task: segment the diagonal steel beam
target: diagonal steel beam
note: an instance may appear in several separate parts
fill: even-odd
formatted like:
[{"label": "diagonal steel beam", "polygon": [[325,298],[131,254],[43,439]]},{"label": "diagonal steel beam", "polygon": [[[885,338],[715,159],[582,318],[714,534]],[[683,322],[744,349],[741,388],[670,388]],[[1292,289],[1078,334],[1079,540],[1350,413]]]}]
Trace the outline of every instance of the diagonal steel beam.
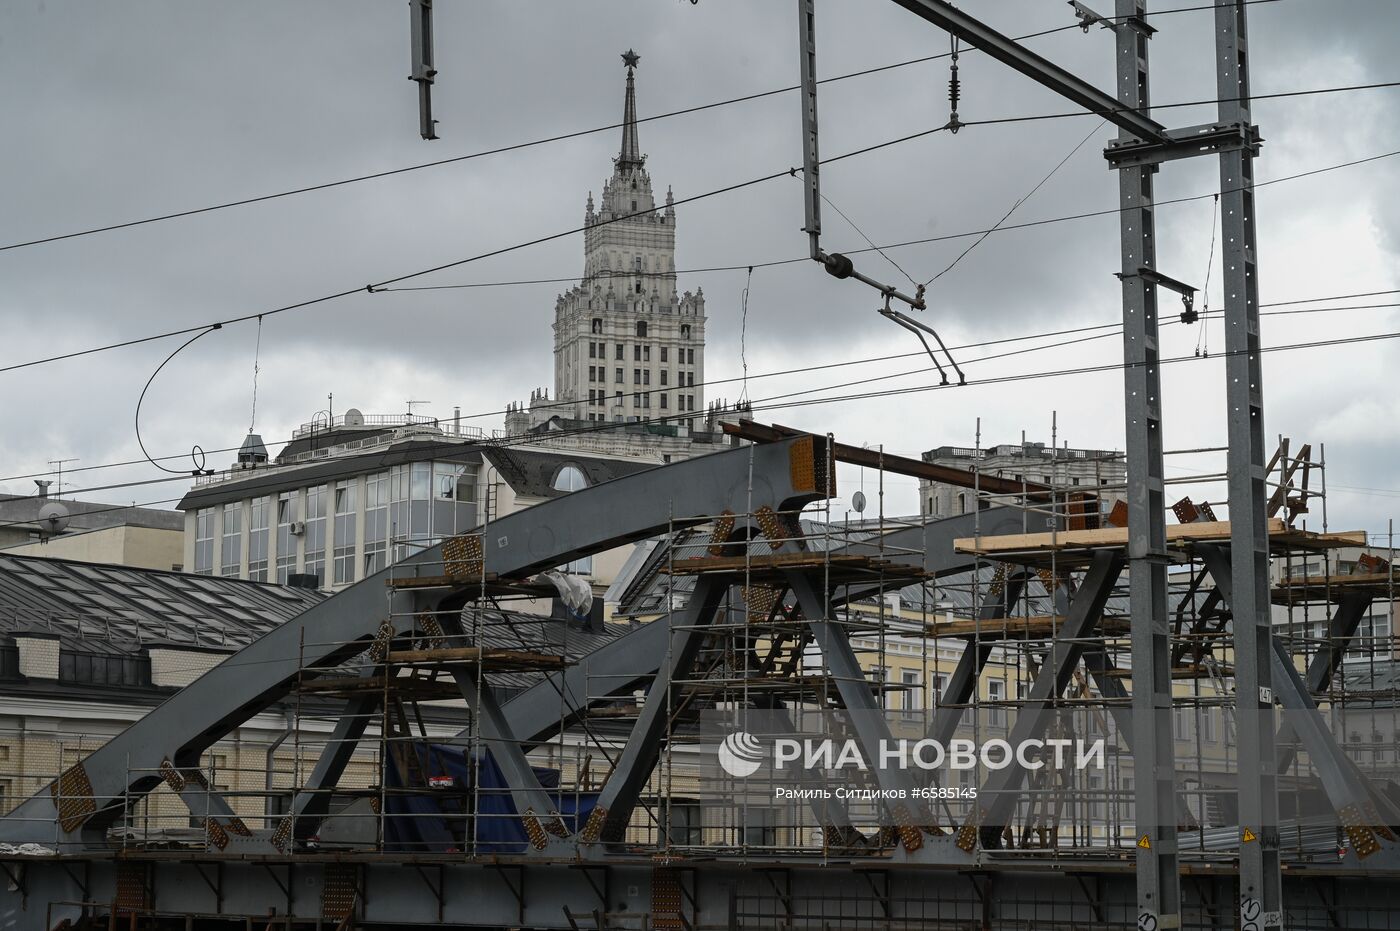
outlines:
[{"label": "diagonal steel beam", "polygon": [[[1343,660],[1350,641],[1373,601],[1371,595],[1358,591],[1344,592],[1329,627],[1327,647],[1316,654],[1309,663],[1303,692],[1310,696],[1326,691]],[[1286,719],[1281,723],[1276,737],[1277,755],[1276,771],[1280,776],[1290,770],[1296,755],[1296,748],[1293,739],[1296,735],[1290,721]]]},{"label": "diagonal steel beam", "polygon": [[714,576],[701,576],[684,611],[648,625],[666,629],[670,635],[661,666],[649,688],[640,714],[601,792],[589,821],[580,832],[580,839],[586,842],[612,842],[620,840],[659,756],[668,724],[685,693],[677,681],[689,678],[710,624],[728,587]]},{"label": "diagonal steel beam", "polygon": [[1073,102],[1082,106],[1141,139],[1170,145],[1173,141],[1161,124],[1145,115],[1145,104],[1139,108],[1131,104],[1121,103],[1112,96],[1002,34],[944,0],[893,0],[899,5]]},{"label": "diagonal steel beam", "polygon": [[[532,846],[541,850],[556,843],[563,832],[556,802],[544,789],[498,700],[481,664],[471,665],[455,662],[445,665],[475,717],[478,738],[500,768],[516,811],[524,824]],[[437,618],[445,634],[441,641],[445,647],[464,647],[473,645],[470,638],[463,634],[459,613],[445,613]],[[411,746],[408,752],[417,752]]]},{"label": "diagonal steel beam", "polygon": [[[1049,653],[1033,683],[1025,703],[1020,706],[1008,740],[1012,747],[1018,747],[1043,732],[1085,649],[1085,639],[1091,636],[1124,565],[1124,557],[1120,550],[1096,552],[1082,584],[1070,602],[1064,623],[1050,646]],[[979,793],[980,809],[978,817],[982,846],[995,849],[1000,846],[1000,837],[1020,796],[1019,789],[1028,772],[1013,755],[1011,765],[993,772]]]},{"label": "diagonal steel beam", "polygon": [[[965,645],[963,653],[933,713],[927,736],[942,746],[947,746],[959,726],[980,676],[995,646],[997,641],[974,638]],[[976,615],[979,621],[989,622],[1006,617],[1021,598],[1028,579],[1028,571],[1017,570],[1010,573],[1003,581],[1000,592],[989,592]]]},{"label": "diagonal steel beam", "polygon": [[[1371,787],[1353,766],[1343,750],[1339,747],[1295,667],[1286,646],[1275,636],[1270,635],[1268,646],[1273,695],[1289,714],[1287,719],[1307,750],[1330,803],[1349,831],[1371,831],[1361,821],[1374,805]],[[1212,574],[1226,602],[1232,605],[1234,577],[1231,554],[1219,545],[1200,545],[1197,550]],[[1274,733],[1272,707],[1270,713],[1256,721],[1240,720],[1240,731],[1267,727],[1271,738]],[[1250,788],[1242,782],[1239,790],[1242,795]],[[1376,843],[1373,832],[1369,842]],[[1359,851],[1363,844],[1353,844]]]},{"label": "diagonal steel beam", "polygon": [[[864,759],[868,761],[882,761],[881,748],[891,741],[888,722],[872,691],[864,670],[850,644],[845,629],[830,619],[830,606],[806,573],[791,571],[786,574],[786,579],[796,599],[823,659],[835,680],[840,697],[849,714],[849,722]],[[926,804],[918,800],[916,786],[907,771],[889,766],[877,766],[874,771],[880,788],[892,796],[882,800],[894,826],[898,826],[905,851],[912,852],[923,845],[921,829],[933,829],[934,820]]]}]

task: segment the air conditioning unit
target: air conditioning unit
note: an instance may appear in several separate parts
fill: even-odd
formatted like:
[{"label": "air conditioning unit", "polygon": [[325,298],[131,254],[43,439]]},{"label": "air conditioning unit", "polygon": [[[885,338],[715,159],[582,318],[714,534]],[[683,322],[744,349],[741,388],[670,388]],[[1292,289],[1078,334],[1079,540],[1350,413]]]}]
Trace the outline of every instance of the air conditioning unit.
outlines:
[{"label": "air conditioning unit", "polygon": [[305,521],[293,521],[290,525],[290,533],[299,536],[305,533]]}]

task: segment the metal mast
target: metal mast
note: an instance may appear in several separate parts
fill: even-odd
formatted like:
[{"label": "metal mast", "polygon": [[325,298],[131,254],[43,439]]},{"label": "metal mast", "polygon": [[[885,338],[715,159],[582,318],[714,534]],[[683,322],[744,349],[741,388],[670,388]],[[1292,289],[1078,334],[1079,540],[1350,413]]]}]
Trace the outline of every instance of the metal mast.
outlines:
[{"label": "metal mast", "polygon": [[[1253,175],[1254,148],[1248,145],[1220,153],[1220,175],[1227,401],[1230,541],[1237,717],[1243,725],[1239,728],[1240,914],[1242,930],[1282,926],[1282,898],[1279,847],[1272,677],[1266,479],[1255,242]],[[1252,136],[1245,5],[1239,0],[1217,0],[1215,23],[1219,121]]]}]

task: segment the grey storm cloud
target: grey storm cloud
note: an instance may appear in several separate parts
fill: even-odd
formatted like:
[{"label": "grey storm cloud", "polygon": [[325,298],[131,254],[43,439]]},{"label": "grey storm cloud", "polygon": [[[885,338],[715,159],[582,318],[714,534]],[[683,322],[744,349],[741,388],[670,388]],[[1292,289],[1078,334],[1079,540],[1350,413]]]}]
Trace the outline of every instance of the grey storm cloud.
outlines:
[{"label": "grey storm cloud", "polygon": [[[7,129],[7,185],[0,240],[11,243],[416,164],[616,122],[622,114],[622,50],[639,51],[638,94],[642,116],[793,85],[798,76],[794,6],[785,0],[600,0],[591,3],[465,2],[436,4],[438,143],[419,140],[405,3],[376,0],[229,4],[48,2],[7,3],[0,11],[0,115]],[[609,132],[162,223],[0,253],[6,287],[0,294],[3,364],[272,309],[578,227],[588,191],[599,192],[621,133]],[[250,420],[253,345],[260,338],[259,426],[271,440],[327,403],[385,407],[418,397],[484,414],[551,382],[551,317],[558,284],[359,294],[250,323],[203,338],[161,374],[141,421],[154,449],[233,445]],[[1011,218],[1013,223],[1115,208],[1117,183],[1100,156],[1111,129],[1083,116],[938,133],[828,166],[822,180],[833,205],[823,218],[831,249],[947,236],[991,226],[1082,141],[1079,151]],[[929,318],[956,340],[990,339],[1114,320],[1117,314],[1118,221],[1110,216],[994,234],[930,287]],[[10,454],[0,473],[16,474],[63,455],[94,463],[132,457],[131,411],[145,378],[178,343],[169,340],[3,375],[23,402],[0,412]],[[1283,0],[1250,6],[1255,93],[1391,80],[1400,7],[1388,0]],[[1078,443],[1121,446],[1121,414],[1107,378],[1088,391],[1067,380],[998,391],[774,414],[911,450],[971,439],[967,424],[985,408],[1000,442],[1053,408],[1080,411]],[[754,271],[745,338],[751,366],[781,367],[917,348],[874,315],[875,294],[802,262]],[[801,164],[796,94],[787,93],[643,124],[639,132],[655,185],[682,198]],[[1391,259],[1367,269],[1273,269],[1268,261],[1304,239],[1295,218],[1331,229],[1396,195],[1395,168],[1385,163],[1260,190],[1265,300],[1395,286],[1396,217],[1378,210],[1363,246]],[[1261,180],[1400,148],[1400,90],[1260,102]],[[753,265],[805,255],[800,185],[787,177],[678,208],[678,268]],[[829,156],[936,127],[947,121],[946,59],[823,85],[821,151]],[[948,37],[886,0],[828,0],[819,5],[819,71],[826,77],[948,51]],[[1155,17],[1153,100],[1160,104],[1215,97],[1208,12]],[[1074,106],[972,50],[961,55],[964,121],[1071,111]],[[576,276],[582,269],[581,241],[575,235],[403,283],[442,285]],[[742,270],[682,275],[681,288],[705,287],[710,315],[711,378],[737,374]],[[1204,275],[1212,204],[1205,200],[1160,209],[1161,261],[1186,279]],[[962,238],[905,248],[857,257],[862,269],[901,285],[934,277],[972,241]],[[1031,41],[1039,52],[1111,90],[1112,34],[1071,29]],[[1072,24],[1069,7],[1058,0],[983,0],[960,5],[1012,36]],[[1269,423],[1324,432],[1333,409],[1275,378]],[[1219,184],[1214,162],[1169,164],[1158,177],[1159,198],[1207,194]],[[1209,106],[1162,111],[1171,126],[1210,121]],[[1073,349],[1043,364],[1067,368],[1090,351]],[[1369,461],[1385,458],[1369,443],[1356,450]],[[1347,367],[1334,353],[1317,366]],[[1375,330],[1347,320],[1346,333]]]}]

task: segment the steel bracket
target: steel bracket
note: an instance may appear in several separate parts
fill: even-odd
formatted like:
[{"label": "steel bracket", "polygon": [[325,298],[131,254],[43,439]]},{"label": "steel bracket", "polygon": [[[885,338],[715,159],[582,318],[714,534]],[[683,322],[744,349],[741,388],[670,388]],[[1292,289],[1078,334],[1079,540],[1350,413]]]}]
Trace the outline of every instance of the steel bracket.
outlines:
[{"label": "steel bracket", "polygon": [[1206,124],[1165,131],[1166,141],[1117,140],[1109,143],[1103,154],[1112,168],[1136,167],[1204,155],[1213,155],[1247,148],[1257,155],[1263,141],[1259,135],[1257,126],[1237,123]]}]

